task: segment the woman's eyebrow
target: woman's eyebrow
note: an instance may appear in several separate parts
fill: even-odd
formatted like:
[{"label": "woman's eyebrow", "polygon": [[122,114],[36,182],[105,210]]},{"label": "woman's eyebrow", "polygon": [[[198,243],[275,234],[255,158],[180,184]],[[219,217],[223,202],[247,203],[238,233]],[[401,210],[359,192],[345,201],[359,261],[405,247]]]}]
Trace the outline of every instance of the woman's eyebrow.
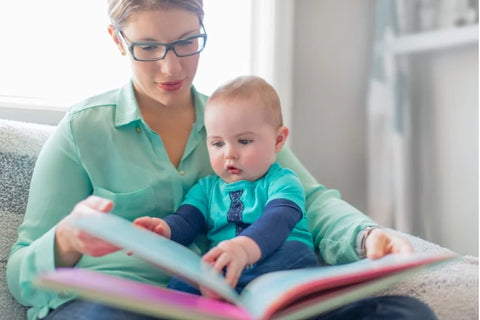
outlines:
[{"label": "woman's eyebrow", "polygon": [[181,39],[191,35],[196,35],[197,30],[194,30],[186,32],[179,37],[178,40],[182,40]]},{"label": "woman's eyebrow", "polygon": [[[172,41],[172,42],[181,40],[191,35],[196,35],[195,31],[196,33],[197,31],[195,30],[191,30],[193,31],[188,31],[184,33],[177,38],[177,40]],[[153,38],[144,38],[137,41],[153,42],[165,43],[167,42],[162,42],[157,40]]]}]

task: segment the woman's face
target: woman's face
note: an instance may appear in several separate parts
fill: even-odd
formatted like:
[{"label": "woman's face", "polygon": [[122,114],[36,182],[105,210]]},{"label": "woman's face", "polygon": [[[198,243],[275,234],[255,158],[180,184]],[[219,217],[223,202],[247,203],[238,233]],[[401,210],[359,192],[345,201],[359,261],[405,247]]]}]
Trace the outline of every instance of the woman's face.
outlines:
[{"label": "woman's face", "polygon": [[[136,90],[137,98],[141,101],[153,100],[165,106],[176,106],[188,104],[191,100],[190,89],[198,66],[199,54],[186,57],[177,57],[171,49],[162,60],[152,61],[135,61],[131,56],[134,86]],[[198,17],[190,11],[178,9],[164,9],[151,11],[139,11],[130,16],[125,27],[121,30],[123,35],[129,42],[146,41],[152,41],[164,43],[168,43],[186,38],[200,33],[200,25]],[[123,49],[128,53],[128,48]]]}]

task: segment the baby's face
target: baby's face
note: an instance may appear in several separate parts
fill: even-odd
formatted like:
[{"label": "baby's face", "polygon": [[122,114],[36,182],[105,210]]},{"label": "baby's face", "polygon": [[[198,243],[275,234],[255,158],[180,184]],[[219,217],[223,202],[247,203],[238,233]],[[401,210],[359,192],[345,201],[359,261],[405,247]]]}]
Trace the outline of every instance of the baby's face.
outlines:
[{"label": "baby's face", "polygon": [[276,157],[276,147],[277,131],[266,118],[262,106],[257,106],[254,101],[232,99],[228,101],[223,100],[208,102],[205,114],[205,123],[207,134],[207,143],[211,166],[216,174],[228,183],[243,180],[253,181],[262,177],[274,162]]}]

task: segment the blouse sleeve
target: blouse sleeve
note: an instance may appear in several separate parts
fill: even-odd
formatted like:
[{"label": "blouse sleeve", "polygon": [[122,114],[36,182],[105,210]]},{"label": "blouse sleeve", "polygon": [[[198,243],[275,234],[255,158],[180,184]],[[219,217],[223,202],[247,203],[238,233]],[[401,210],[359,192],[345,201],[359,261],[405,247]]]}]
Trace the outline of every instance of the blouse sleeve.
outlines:
[{"label": "blouse sleeve", "polygon": [[[18,230],[18,239],[12,247],[7,266],[7,279],[8,287],[13,296],[22,304],[39,308],[55,301],[54,294],[36,289],[33,285],[34,278],[42,272],[54,270],[55,266],[54,257],[55,228],[58,222],[70,212],[75,204],[91,194],[91,186],[87,175],[79,161],[76,147],[71,133],[70,122],[68,116],[61,121],[56,130],[44,146],[38,157],[32,177],[27,207],[23,223]],[[49,310],[40,310],[41,314]]]},{"label": "blouse sleeve", "polygon": [[376,225],[372,220],[357,209],[341,199],[341,195],[337,190],[329,189],[318,183],[288,148],[284,148],[277,156],[277,160],[282,166],[290,169],[296,173],[301,181],[305,191],[306,201],[306,212],[309,228],[311,230],[315,248],[319,250],[320,254],[325,262],[329,264],[338,264],[352,262],[360,259],[355,249],[356,238],[359,231],[368,226]]}]

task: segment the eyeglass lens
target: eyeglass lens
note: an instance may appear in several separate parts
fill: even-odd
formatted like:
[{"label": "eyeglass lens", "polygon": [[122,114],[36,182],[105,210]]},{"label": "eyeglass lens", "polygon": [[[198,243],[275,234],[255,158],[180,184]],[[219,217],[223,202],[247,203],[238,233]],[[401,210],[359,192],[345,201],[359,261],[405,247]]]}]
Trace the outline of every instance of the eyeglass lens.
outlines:
[{"label": "eyeglass lens", "polygon": [[143,60],[156,60],[164,58],[168,49],[172,48],[176,55],[181,57],[193,55],[203,50],[205,43],[205,39],[203,35],[199,35],[188,39],[178,41],[174,43],[168,45],[164,45],[156,43],[140,44],[133,44],[133,54],[136,59]]}]

